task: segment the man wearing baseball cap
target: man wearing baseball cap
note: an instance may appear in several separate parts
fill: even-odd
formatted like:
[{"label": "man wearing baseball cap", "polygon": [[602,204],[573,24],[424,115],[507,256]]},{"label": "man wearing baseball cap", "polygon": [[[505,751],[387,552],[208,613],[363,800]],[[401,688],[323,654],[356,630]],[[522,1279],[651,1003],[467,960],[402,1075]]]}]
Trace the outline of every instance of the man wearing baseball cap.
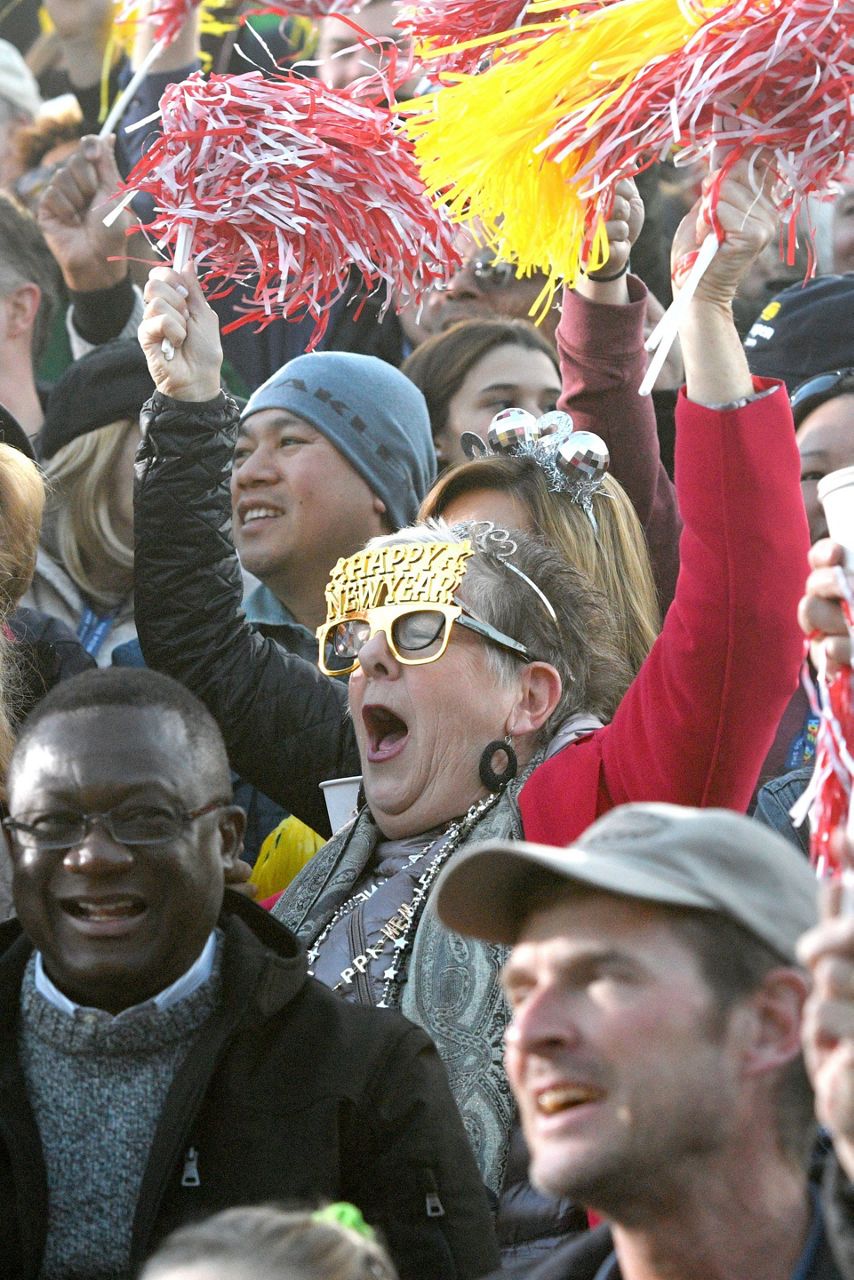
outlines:
[{"label": "man wearing baseball cap", "polygon": [[448,867],[437,888],[437,907],[444,924],[460,933],[512,947],[502,980],[514,1015],[506,1037],[506,1064],[530,1152],[532,1181],[544,1192],[573,1197],[610,1223],[568,1243],[528,1275],[528,1280],[786,1280],[834,1280],[840,1275],[827,1243],[818,1201],[808,1187],[807,1162],[815,1131],[811,1095],[800,1052],[799,1034],[808,981],[795,956],[796,940],[816,921],[816,883],[805,858],[775,833],[729,811],[633,803],[610,812],[567,849],[504,841],[480,845]]}]

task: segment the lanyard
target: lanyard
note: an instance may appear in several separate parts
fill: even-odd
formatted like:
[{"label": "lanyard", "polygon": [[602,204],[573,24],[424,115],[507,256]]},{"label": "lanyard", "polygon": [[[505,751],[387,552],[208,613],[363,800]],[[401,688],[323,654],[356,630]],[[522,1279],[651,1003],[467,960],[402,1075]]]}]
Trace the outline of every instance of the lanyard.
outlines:
[{"label": "lanyard", "polygon": [[84,606],[77,628],[77,636],[86,651],[93,657],[97,655],[107,635],[112,628],[119,611],[120,605],[105,615],[98,615],[88,606]]}]

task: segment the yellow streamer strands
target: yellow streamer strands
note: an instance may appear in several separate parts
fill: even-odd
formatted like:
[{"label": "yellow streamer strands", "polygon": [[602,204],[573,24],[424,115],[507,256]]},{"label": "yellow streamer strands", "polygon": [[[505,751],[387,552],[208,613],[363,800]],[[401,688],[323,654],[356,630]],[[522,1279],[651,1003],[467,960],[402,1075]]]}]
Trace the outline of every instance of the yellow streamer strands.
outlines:
[{"label": "yellow streamer strands", "polygon": [[479,75],[464,75],[433,94],[405,104],[403,126],[413,141],[422,176],[433,199],[447,202],[454,221],[481,220],[484,240],[503,259],[515,264],[520,277],[542,269],[550,277],[532,312],[539,317],[546,312],[562,282],[574,283],[583,257],[594,270],[608,259],[600,204],[583,197],[583,184],[574,184],[575,175],[595,154],[595,144],[556,163],[537,150],[567,113],[585,108],[591,121],[625,91],[635,75],[653,59],[681,50],[699,26],[726,5],[716,0],[617,0],[593,12],[564,5],[564,17],[550,24],[552,35],[525,27],[528,39],[516,38],[508,57],[498,56],[492,67]]}]

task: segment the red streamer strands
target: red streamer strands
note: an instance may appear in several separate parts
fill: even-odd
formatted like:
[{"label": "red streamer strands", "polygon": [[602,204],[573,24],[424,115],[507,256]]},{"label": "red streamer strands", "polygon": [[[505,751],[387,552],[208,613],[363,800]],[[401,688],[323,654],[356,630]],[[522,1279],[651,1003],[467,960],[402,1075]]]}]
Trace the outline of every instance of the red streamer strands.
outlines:
[{"label": "red streamer strands", "polygon": [[[820,877],[838,877],[844,869],[831,839],[834,832],[852,822],[854,787],[854,670],[849,665],[838,668],[830,677],[821,669],[818,674],[816,698],[811,695],[814,708],[820,714],[814,770],[809,787],[791,811],[797,825],[808,815],[810,820],[810,855]],[[854,599],[840,570],[840,587],[843,594],[842,606],[850,638],[854,641]]]},{"label": "red streamer strands", "polygon": [[497,0],[489,5],[477,0],[415,0],[414,3],[403,4],[395,24],[410,35],[421,58],[429,59],[431,76],[446,71],[474,72],[487,54],[479,42],[516,26],[526,9],[523,0]]},{"label": "red streamer strands", "polygon": [[153,28],[153,33],[155,40],[165,39],[170,45],[177,36],[193,9],[198,7],[200,0],[153,0],[147,17]]},{"label": "red streamer strands", "polygon": [[[737,0],[704,23],[680,52],[651,61],[620,93],[603,94],[560,122],[541,149],[557,162],[572,152],[583,157],[578,170],[588,193],[611,192],[619,177],[636,173],[677,146],[677,164],[708,157],[714,144],[725,146],[729,164],[763,147],[779,181],[780,208],[790,227],[789,258],[794,256],[794,219],[806,195],[833,191],[854,148],[854,4],[847,0]],[[715,191],[709,200],[714,211]],[[591,203],[591,221],[597,210]]]},{"label": "red streamer strands", "polygon": [[207,286],[218,287],[220,297],[238,288],[240,316],[228,328],[252,321],[262,327],[280,315],[290,319],[314,316],[313,346],[324,332],[330,305],[346,291],[352,264],[358,269],[367,290],[387,290],[398,307],[417,301],[426,289],[448,280],[458,260],[452,245],[453,229],[442,211],[431,206],[413,160],[410,144],[397,132],[389,108],[362,95],[357,99],[292,74],[266,80],[258,71],[239,76],[213,75],[206,82],[199,73],[168,89],[161,100],[162,134],[126,179],[125,191],[145,192],[154,198],[155,217],[146,232],[160,250],[174,252],[179,238],[188,239]]},{"label": "red streamer strands", "polygon": [[833,832],[846,826],[851,800],[854,732],[854,676],[849,666],[836,674],[827,685],[825,709],[817,743],[816,769],[821,780],[816,796],[811,827],[810,844],[811,858],[820,875],[837,877],[841,873],[842,867],[830,841]]},{"label": "red streamer strands", "polygon": [[153,0],[145,16],[140,12],[142,8],[142,0],[126,0],[117,19],[118,23],[132,20],[135,14],[139,14],[139,21],[146,21],[151,25],[154,42],[164,41],[167,46],[173,42],[193,10],[199,6],[202,0]]}]

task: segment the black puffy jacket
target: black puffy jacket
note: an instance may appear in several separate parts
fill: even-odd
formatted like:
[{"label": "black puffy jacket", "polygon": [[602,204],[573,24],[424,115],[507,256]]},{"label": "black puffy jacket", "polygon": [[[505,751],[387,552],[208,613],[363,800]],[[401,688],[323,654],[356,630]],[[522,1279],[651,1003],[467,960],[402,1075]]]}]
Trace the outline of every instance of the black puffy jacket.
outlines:
[{"label": "black puffy jacket", "polygon": [[242,579],[231,536],[230,472],[238,419],[237,404],[224,394],[207,403],[186,404],[156,393],[142,411],[143,441],[137,454],[135,613],[138,634],[147,665],[176,677],[206,703],[223,732],[230,761],[237,772],[321,834],[331,834],[319,782],[361,773],[353,729],[346,713],[347,685],[327,679],[314,665],[290,653],[252,628],[241,611]]},{"label": "black puffy jacket", "polygon": [[[304,955],[292,933],[248,900],[228,891],[220,925],[225,930],[222,1001],[194,1041],[173,1082],[152,1143],[133,1227],[132,1262],[136,1267],[166,1233],[182,1223],[234,1205],[274,1201],[350,1200],[382,1231],[403,1280],[473,1280],[497,1266],[498,1256],[485,1193],[440,1061],[426,1034],[394,1012],[349,1005],[307,976]],[[38,1130],[29,1105],[16,1045],[20,984],[32,947],[15,920],[0,929],[0,1280],[36,1280],[44,1244],[48,1209],[46,1180]],[[182,1177],[189,1148],[195,1148],[199,1185],[184,1186]]]}]

